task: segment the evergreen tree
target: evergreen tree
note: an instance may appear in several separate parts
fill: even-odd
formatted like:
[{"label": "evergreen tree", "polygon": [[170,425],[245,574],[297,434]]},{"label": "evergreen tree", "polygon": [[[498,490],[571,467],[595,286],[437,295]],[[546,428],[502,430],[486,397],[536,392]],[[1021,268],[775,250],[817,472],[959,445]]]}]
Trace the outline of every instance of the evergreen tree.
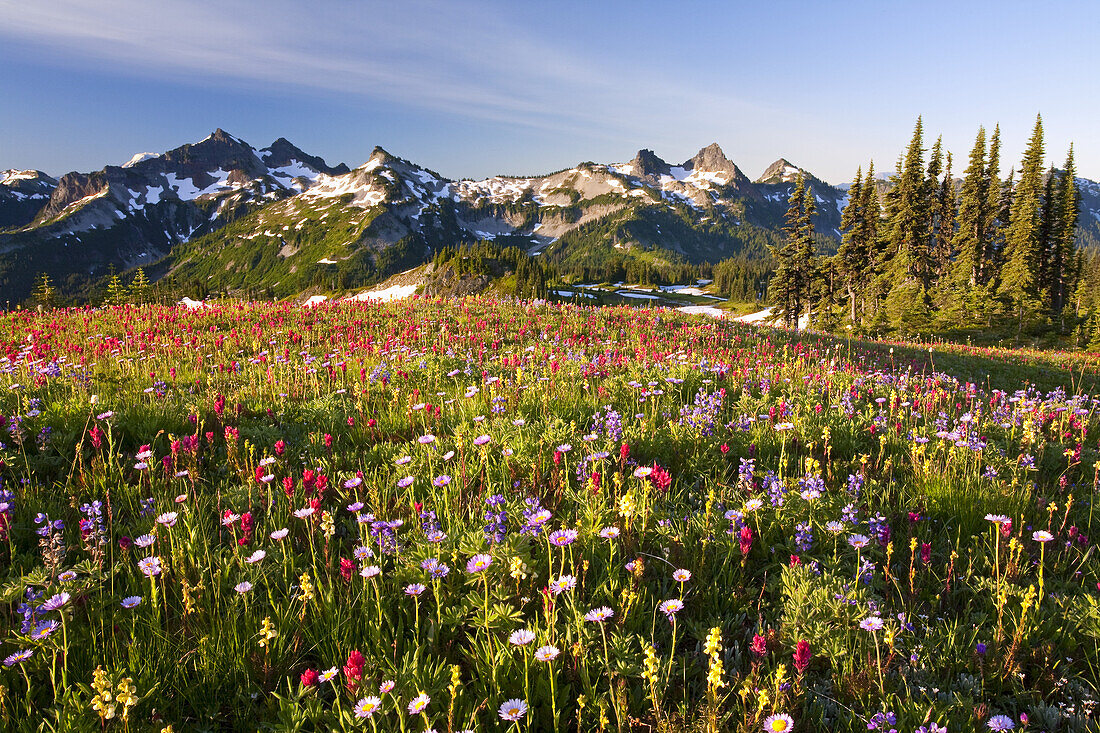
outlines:
[{"label": "evergreen tree", "polygon": [[923,129],[922,119],[918,117],[913,135],[901,165],[902,169],[887,200],[887,219],[885,230],[887,252],[890,262],[880,277],[882,288],[887,293],[878,321],[879,325],[889,325],[903,334],[930,332],[930,289],[933,277],[931,250],[930,224],[934,189],[929,184],[924,166]]},{"label": "evergreen tree", "polygon": [[944,276],[954,256],[953,244],[955,232],[955,223],[957,203],[955,184],[952,175],[952,155],[947,153],[946,167],[943,179],[939,184],[935,198],[933,226],[934,237],[932,251],[933,272],[937,279]]},{"label": "evergreen tree", "polygon": [[883,254],[879,246],[878,228],[880,216],[880,203],[875,186],[873,160],[865,177],[860,168],[848,192],[849,200],[842,212],[841,221],[842,240],[835,262],[836,289],[848,299],[848,318],[852,325],[860,325],[866,313],[868,299],[874,297],[873,281],[882,261]]},{"label": "evergreen tree", "polygon": [[132,302],[136,304],[144,304],[149,300],[150,284],[142,268],[138,268],[136,273],[129,287],[129,296]]},{"label": "evergreen tree", "polygon": [[1046,176],[1041,199],[1039,223],[1035,253],[1036,292],[1044,302],[1049,303],[1052,291],[1054,249],[1055,232],[1060,215],[1060,200],[1055,194],[1056,174],[1052,165]]},{"label": "evergreen tree", "polygon": [[888,214],[887,234],[890,252],[893,258],[890,275],[893,288],[911,280],[919,284],[922,297],[926,296],[930,285],[932,272],[929,239],[930,201],[931,197],[924,170],[923,125],[919,116],[904,160],[903,169],[898,177]]},{"label": "evergreen tree", "polygon": [[984,127],[980,127],[974,145],[971,149],[968,166],[965,172],[961,189],[954,237],[951,246],[956,255],[951,269],[952,291],[955,296],[980,284],[987,252],[986,238],[988,231],[989,207],[988,184],[986,164],[986,144]]},{"label": "evergreen tree", "polygon": [[863,219],[866,214],[863,210],[863,175],[861,165],[848,191],[848,202],[841,214],[840,228],[842,233],[841,243],[837,255],[837,269],[843,282],[849,302],[849,320],[854,326],[857,322],[857,290],[861,290],[869,263],[870,250],[862,236],[864,231]]},{"label": "evergreen tree", "polygon": [[997,123],[991,138],[983,188],[987,197],[984,221],[985,230],[983,238],[984,250],[980,265],[979,284],[988,285],[999,269],[1000,255],[1003,245],[1003,229],[1007,225],[1009,209],[1011,204],[1013,174],[1012,170],[1004,184],[999,178],[1000,129]]},{"label": "evergreen tree", "polygon": [[880,293],[873,286],[879,273],[885,268],[887,255],[886,244],[880,233],[880,227],[882,220],[882,204],[877,191],[873,160],[869,166],[861,193],[861,239],[868,251],[867,264],[865,272],[865,283],[861,297],[861,319],[867,315],[869,305],[877,310]]},{"label": "evergreen tree", "polygon": [[48,274],[43,272],[39,276],[33,289],[31,299],[35,304],[46,308],[55,306],[55,289]]},{"label": "evergreen tree", "polygon": [[1005,259],[1006,236],[1015,194],[1015,175],[1014,168],[1010,168],[1007,178],[1000,182],[989,235],[990,254],[988,260],[987,274],[986,281],[992,285],[994,292],[996,288],[995,280],[1000,273]]},{"label": "evergreen tree", "polygon": [[811,290],[815,273],[815,259],[812,217],[816,210],[812,194],[808,190],[803,176],[800,172],[790,196],[783,229],[784,241],[772,249],[776,264],[776,269],[769,287],[783,316],[784,324],[788,327],[795,327],[804,307],[809,308],[811,304]]},{"label": "evergreen tree", "polygon": [[117,273],[112,274],[108,284],[106,293],[105,304],[117,306],[127,303],[127,295],[125,287],[123,286]]},{"label": "evergreen tree", "polygon": [[938,187],[939,183],[939,176],[943,169],[943,164],[944,154],[942,146],[942,135],[937,138],[930,152],[927,177],[929,186],[933,188]]},{"label": "evergreen tree", "polygon": [[1025,324],[1033,320],[1040,307],[1040,285],[1038,273],[1043,190],[1042,180],[1044,148],[1041,116],[1038,116],[1022,162],[1020,180],[1013,193],[1008,226],[1005,236],[1004,262],[1002,267],[998,294],[1004,303],[1007,317],[1016,322],[1017,340],[1021,335]]},{"label": "evergreen tree", "polygon": [[1073,147],[1071,143],[1058,184],[1056,194],[1059,204],[1058,217],[1051,240],[1050,273],[1050,303],[1052,316],[1058,319],[1061,329],[1065,329],[1064,312],[1068,296],[1073,291],[1080,276],[1080,259],[1077,255],[1076,232],[1080,206],[1080,195],[1077,183]]}]

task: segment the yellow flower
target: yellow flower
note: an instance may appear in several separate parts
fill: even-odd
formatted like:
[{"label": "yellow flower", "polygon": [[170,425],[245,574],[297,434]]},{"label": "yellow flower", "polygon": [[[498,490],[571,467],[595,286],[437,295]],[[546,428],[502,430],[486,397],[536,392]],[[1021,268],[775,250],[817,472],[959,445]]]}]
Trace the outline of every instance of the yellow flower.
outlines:
[{"label": "yellow flower", "polygon": [[187,616],[195,612],[196,609],[197,591],[202,590],[204,584],[200,583],[195,586],[191,586],[185,577],[181,579],[182,594],[184,605],[184,615]]},{"label": "yellow flower", "polygon": [[301,591],[300,594],[299,599],[305,603],[307,603],[314,597],[314,588],[309,573],[303,573],[300,577],[299,583]]},{"label": "yellow flower", "polygon": [[459,665],[456,664],[451,666],[451,678],[449,686],[449,691],[451,696],[454,697],[461,685],[461,669]]},{"label": "yellow flower", "polygon": [[721,640],[721,631],[719,627],[713,627],[710,631],[707,638],[705,646],[705,651],[710,657],[707,679],[708,688],[713,692],[726,684],[722,679],[722,676],[724,671],[720,653],[722,649]]},{"label": "yellow flower", "polygon": [[279,632],[276,630],[274,625],[269,617],[265,617],[262,622],[262,627],[259,633],[259,639],[258,643],[261,648],[266,647],[274,639],[279,636]]},{"label": "yellow flower", "polygon": [[523,580],[527,578],[527,565],[518,557],[512,557],[510,561],[510,568],[509,573],[512,578],[517,581]]},{"label": "yellow flower", "polygon": [[787,675],[787,670],[785,664],[779,664],[775,672],[775,683],[777,687],[782,684],[785,680]]},{"label": "yellow flower", "polygon": [[1030,585],[1022,602],[1021,619],[1025,617],[1030,609],[1034,605],[1037,594],[1036,589],[1034,585]]},{"label": "yellow flower", "polygon": [[121,680],[117,687],[117,702],[123,706],[122,715],[122,720],[127,721],[129,714],[129,709],[137,704],[136,688],[132,683],[131,678],[127,677]]},{"label": "yellow flower", "polygon": [[645,655],[643,677],[650,685],[655,685],[658,680],[658,674],[659,664],[654,647],[647,643],[644,647]]},{"label": "yellow flower", "polygon": [[335,531],[334,521],[332,515],[327,511],[322,511],[320,524],[324,537],[328,540],[334,535]]},{"label": "yellow flower", "polygon": [[115,714],[115,706],[112,693],[112,683],[101,666],[97,666],[93,673],[92,688],[98,693],[92,698],[91,705],[103,721],[113,718]]},{"label": "yellow flower", "polygon": [[621,516],[628,519],[635,514],[637,508],[631,491],[620,497],[618,504],[618,510]]}]

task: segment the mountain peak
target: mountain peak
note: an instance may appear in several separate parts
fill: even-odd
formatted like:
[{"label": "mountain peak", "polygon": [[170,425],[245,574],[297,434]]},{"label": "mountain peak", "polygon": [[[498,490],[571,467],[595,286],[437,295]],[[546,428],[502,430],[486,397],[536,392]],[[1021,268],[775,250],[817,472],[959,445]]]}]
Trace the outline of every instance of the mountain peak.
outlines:
[{"label": "mountain peak", "polygon": [[662,175],[668,175],[670,171],[670,165],[655,154],[652,150],[646,149],[640,149],[629,165],[631,166],[631,175],[641,178],[646,177],[658,177]]},{"label": "mountain peak", "polygon": [[722,150],[718,143],[712,143],[699,151],[691,160],[684,164],[684,168],[688,167],[687,163],[691,163],[691,170],[708,171],[716,173],[731,173],[737,168]]},{"label": "mountain peak", "polygon": [[305,164],[318,172],[333,175],[340,175],[349,171],[348,167],[342,163],[335,166],[330,166],[320,157],[307,154],[284,137],[280,137],[269,146],[259,151],[261,159],[270,168],[276,168],[290,165],[294,161]]},{"label": "mountain peak", "polygon": [[10,169],[8,170],[0,170],[0,185],[5,186],[16,187],[22,185],[35,185],[44,184],[52,186],[56,186],[58,181],[40,170],[30,170]]},{"label": "mountain peak", "polygon": [[803,169],[791,163],[784,158],[780,158],[771,164],[755,182],[771,184],[789,182],[796,180],[799,173],[808,176]]},{"label": "mountain peak", "polygon": [[135,155],[120,167],[127,168],[132,167],[144,161],[158,157],[158,153],[146,152],[142,152]]},{"label": "mountain peak", "polygon": [[219,127],[205,139],[220,142],[240,142],[239,139],[235,138],[221,128]]},{"label": "mountain peak", "polygon": [[380,146],[375,146],[367,160],[359,166],[360,170],[364,168],[371,171],[381,167],[390,167],[405,162],[403,159],[390,153]]}]

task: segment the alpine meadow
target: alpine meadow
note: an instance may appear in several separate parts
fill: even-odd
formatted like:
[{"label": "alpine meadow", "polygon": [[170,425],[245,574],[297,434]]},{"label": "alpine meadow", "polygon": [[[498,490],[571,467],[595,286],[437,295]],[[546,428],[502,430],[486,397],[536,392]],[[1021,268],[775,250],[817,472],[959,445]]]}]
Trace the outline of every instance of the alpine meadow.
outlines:
[{"label": "alpine meadow", "polygon": [[66,0],[39,5],[0,0],[0,38],[8,51],[0,95],[9,105],[0,139],[0,729],[21,733],[277,731],[775,733],[1089,733],[1100,729],[1100,176],[1099,102],[1072,70],[1095,68],[1098,7],[1079,2],[764,4],[377,2]]}]

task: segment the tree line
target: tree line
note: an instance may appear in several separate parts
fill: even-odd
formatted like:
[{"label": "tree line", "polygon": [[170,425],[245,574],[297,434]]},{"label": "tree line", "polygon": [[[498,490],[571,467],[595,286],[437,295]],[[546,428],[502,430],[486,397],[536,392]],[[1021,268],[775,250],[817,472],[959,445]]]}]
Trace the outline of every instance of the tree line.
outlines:
[{"label": "tree line", "polygon": [[1018,341],[1025,337],[1093,337],[1087,322],[1097,321],[1096,302],[1082,288],[1100,277],[1100,260],[1077,248],[1076,234],[1080,203],[1072,144],[1060,170],[1046,164],[1042,120],[1038,115],[1017,176],[1013,168],[1001,178],[999,125],[989,135],[979,127],[961,182],[953,176],[951,152],[944,151],[941,138],[926,150],[922,120],[918,118],[908,147],[897,163],[897,171],[885,186],[875,176],[873,163],[856,171],[841,219],[841,243],[836,255],[828,258],[815,253],[812,220],[814,200],[801,176],[789,199],[782,242],[771,249],[776,263],[768,292],[787,326],[806,316],[815,327],[827,330],[850,328],[861,333],[927,334],[985,336]]}]

